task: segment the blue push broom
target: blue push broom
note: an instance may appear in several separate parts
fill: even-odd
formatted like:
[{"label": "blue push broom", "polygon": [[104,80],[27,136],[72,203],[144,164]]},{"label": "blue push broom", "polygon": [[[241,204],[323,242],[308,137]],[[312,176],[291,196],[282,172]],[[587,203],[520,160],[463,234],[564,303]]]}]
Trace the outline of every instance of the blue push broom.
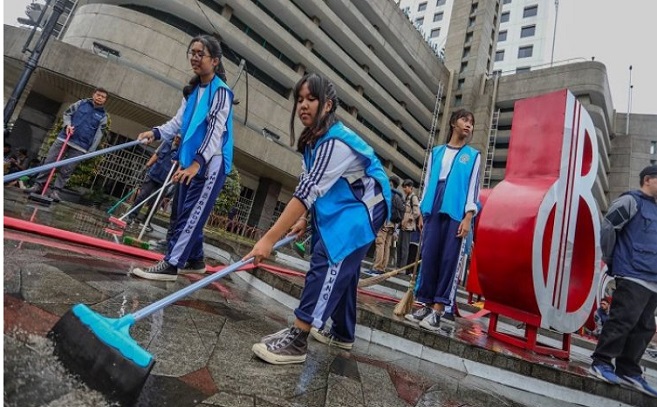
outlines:
[{"label": "blue push broom", "polygon": [[[138,321],[143,319],[205,286],[252,262],[252,257],[233,264],[217,272],[159,300],[132,314],[128,314],[118,319],[105,317],[96,313],[84,304],[77,304],[58,321],[47,335],[55,344],[55,354],[69,370],[80,377],[89,387],[102,392],[111,398],[127,404],[136,400],[155,363],[154,357],[131,337],[129,330]],[[291,242],[296,238],[292,235],[279,240],[274,246],[273,251]]]}]

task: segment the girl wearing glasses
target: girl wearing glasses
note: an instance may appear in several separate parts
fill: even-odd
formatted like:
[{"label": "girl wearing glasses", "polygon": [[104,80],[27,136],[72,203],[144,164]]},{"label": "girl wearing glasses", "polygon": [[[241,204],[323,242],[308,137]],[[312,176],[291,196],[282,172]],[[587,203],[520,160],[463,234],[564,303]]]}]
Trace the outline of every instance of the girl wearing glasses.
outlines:
[{"label": "girl wearing glasses", "polygon": [[231,171],[233,151],[232,110],[233,93],[227,85],[222,61],[222,50],[218,40],[208,35],[202,35],[192,39],[187,51],[194,76],[182,92],[189,95],[184,98],[175,116],[165,124],[139,134],[138,139],[150,141],[163,139],[170,141],[178,134],[182,135],[178,155],[178,168],[173,176],[173,181],[178,183],[178,215],[174,232],[163,260],[146,269],[136,268],[132,270],[133,275],[152,280],[175,281],[178,273],[205,273],[203,246],[203,229],[227,176]]}]

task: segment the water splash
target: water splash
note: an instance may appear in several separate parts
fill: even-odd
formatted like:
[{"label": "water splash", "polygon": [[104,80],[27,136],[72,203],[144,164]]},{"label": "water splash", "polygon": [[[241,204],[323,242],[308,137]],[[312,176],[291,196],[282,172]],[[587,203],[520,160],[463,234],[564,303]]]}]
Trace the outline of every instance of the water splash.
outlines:
[{"label": "water splash", "polygon": [[114,407],[119,405],[105,399],[101,393],[91,390],[69,373],[66,369],[53,354],[54,344],[46,338],[15,329],[4,334],[5,358],[4,362],[5,368],[4,394],[5,406],[28,407],[32,406],[59,407],[95,406],[102,407]]}]

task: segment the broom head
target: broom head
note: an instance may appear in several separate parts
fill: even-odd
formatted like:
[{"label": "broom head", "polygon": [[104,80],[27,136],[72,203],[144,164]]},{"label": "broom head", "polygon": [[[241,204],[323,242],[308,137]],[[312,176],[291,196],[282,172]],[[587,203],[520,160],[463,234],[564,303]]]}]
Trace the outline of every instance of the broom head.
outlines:
[{"label": "broom head", "polygon": [[47,335],[55,343],[55,354],[66,367],[90,387],[101,392],[110,398],[128,404],[136,400],[155,362],[153,356],[130,337],[129,330],[134,322],[134,318],[131,313],[119,319],[106,318],[94,312],[84,304],[78,304],[65,314],[55,325]]},{"label": "broom head", "polygon": [[109,228],[105,228],[104,230],[106,233],[118,236],[122,236],[123,234],[123,230],[115,229],[111,228],[107,227]]},{"label": "broom head", "polygon": [[306,246],[302,243],[298,242],[293,244],[293,247],[297,254],[299,254],[302,258],[305,257],[306,252],[305,247]]},{"label": "broom head", "polygon": [[49,206],[53,203],[53,199],[47,196],[35,193],[30,193],[28,197],[28,199],[29,199],[37,203],[47,206]]},{"label": "broom head", "polygon": [[125,228],[127,226],[127,222],[119,218],[113,217],[115,216],[110,216],[108,220],[111,223],[121,228]]},{"label": "broom head", "polygon": [[402,298],[394,308],[393,313],[397,316],[403,316],[411,312],[414,302],[414,294],[413,292],[414,282],[415,281],[411,280],[412,283]]},{"label": "broom head", "polygon": [[131,246],[140,248],[145,250],[149,250],[150,249],[150,245],[148,242],[144,242],[137,239],[133,237],[128,236],[124,236],[123,240],[123,244]]}]

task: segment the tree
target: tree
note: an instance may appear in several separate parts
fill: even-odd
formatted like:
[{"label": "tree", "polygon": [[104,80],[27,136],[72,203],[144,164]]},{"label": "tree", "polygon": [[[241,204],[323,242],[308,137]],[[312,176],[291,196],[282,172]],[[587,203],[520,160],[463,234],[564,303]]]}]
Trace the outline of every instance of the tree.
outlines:
[{"label": "tree", "polygon": [[233,168],[231,173],[227,177],[221,192],[215,202],[214,208],[214,212],[222,216],[226,216],[229,212],[237,203],[239,199],[241,190],[240,179],[240,175],[236,168]]}]

